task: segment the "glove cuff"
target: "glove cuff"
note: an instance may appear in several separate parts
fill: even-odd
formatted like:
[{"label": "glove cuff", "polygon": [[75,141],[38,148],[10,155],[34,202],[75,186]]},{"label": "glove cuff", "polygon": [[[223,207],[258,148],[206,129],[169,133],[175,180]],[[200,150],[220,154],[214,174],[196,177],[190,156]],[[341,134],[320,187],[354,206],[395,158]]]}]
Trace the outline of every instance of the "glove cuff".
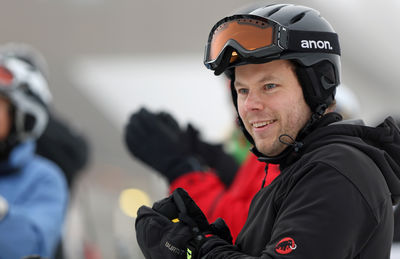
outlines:
[{"label": "glove cuff", "polygon": [[171,163],[172,166],[166,170],[164,174],[168,179],[169,183],[173,181],[180,176],[186,173],[197,171],[204,171],[204,168],[205,169],[203,165],[197,158],[190,156],[191,157],[180,158],[173,161]]},{"label": "glove cuff", "polygon": [[233,248],[232,244],[230,244],[224,240],[217,236],[211,236],[206,238],[198,245],[196,257],[192,257],[192,258],[197,259],[203,258],[205,255],[215,248],[219,246],[224,246],[231,245]]}]

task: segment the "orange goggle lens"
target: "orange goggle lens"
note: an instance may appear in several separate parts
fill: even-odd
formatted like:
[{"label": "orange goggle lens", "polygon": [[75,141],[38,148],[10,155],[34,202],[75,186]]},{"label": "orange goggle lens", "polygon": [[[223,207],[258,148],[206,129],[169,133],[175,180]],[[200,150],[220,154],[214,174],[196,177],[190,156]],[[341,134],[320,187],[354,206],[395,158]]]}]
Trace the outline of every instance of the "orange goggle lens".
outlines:
[{"label": "orange goggle lens", "polygon": [[243,18],[239,19],[225,22],[217,27],[214,32],[210,44],[209,55],[208,59],[209,61],[217,59],[218,56],[224,48],[228,41],[233,40],[240,44],[244,49],[249,50],[253,50],[273,45],[274,41],[274,27],[267,23],[266,22],[249,18]]},{"label": "orange goggle lens", "polygon": [[12,85],[11,84],[13,80],[13,75],[7,68],[0,66],[0,84],[6,86]]}]

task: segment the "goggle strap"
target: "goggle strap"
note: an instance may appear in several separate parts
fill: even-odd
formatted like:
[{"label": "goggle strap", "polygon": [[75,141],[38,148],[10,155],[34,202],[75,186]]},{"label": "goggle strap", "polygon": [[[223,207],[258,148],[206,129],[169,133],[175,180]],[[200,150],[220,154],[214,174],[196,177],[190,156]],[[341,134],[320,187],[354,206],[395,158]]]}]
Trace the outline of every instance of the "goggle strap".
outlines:
[{"label": "goggle strap", "polygon": [[341,53],[338,37],[337,33],[325,32],[304,31],[300,31],[290,30],[289,35],[288,50],[298,52],[315,52],[328,53],[340,55]]},{"label": "goggle strap", "polygon": [[217,68],[215,68],[214,74],[217,75],[219,75],[224,72],[226,68],[230,65],[230,60],[233,50],[234,49],[228,49],[227,51],[226,49],[222,55],[224,56],[221,58],[221,62]]}]

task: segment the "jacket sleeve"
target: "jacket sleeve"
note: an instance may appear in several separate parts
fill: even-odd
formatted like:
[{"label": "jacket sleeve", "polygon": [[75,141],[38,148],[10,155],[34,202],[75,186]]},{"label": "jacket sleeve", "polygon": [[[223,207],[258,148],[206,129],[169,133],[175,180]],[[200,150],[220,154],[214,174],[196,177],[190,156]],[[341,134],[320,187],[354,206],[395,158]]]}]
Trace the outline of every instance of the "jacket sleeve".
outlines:
[{"label": "jacket sleeve", "polygon": [[277,165],[269,165],[268,169],[267,178],[265,171],[266,164],[258,161],[256,157],[252,153],[239,170],[232,185],[224,193],[216,203],[212,214],[211,215],[212,221],[219,217],[222,217],[230,229],[234,241],[241,230],[247,219],[250,204],[254,196],[260,189],[264,178],[266,177],[266,187],[280,173]]},{"label": "jacket sleeve", "polygon": [[260,255],[250,255],[242,252],[237,246],[221,245],[213,240],[204,244],[203,249],[204,258],[259,258],[268,259],[283,258],[283,254],[286,253],[284,258],[308,259],[313,258],[335,259],[340,258],[354,258],[362,246],[366,243],[377,224],[375,217],[371,214],[371,210],[356,187],[342,175],[330,166],[320,165],[311,169],[307,174],[298,180],[296,184],[283,195],[282,204],[278,211],[271,238]]},{"label": "jacket sleeve", "polygon": [[62,226],[67,205],[68,193],[65,180],[60,170],[51,164],[49,167],[41,165],[30,173],[40,175],[28,183],[24,182],[25,186],[25,192],[9,205],[9,209],[7,214],[0,223],[0,258],[21,258],[28,255],[36,254],[45,257],[51,258],[53,252],[60,239]]},{"label": "jacket sleeve", "polygon": [[179,177],[172,182],[170,186],[170,192],[172,193],[175,189],[179,187],[185,189],[192,198],[203,212],[206,216],[209,221],[212,220],[211,216],[213,209],[214,204],[225,191],[226,190],[225,186],[214,171],[211,170],[206,172],[193,172],[185,174]]}]

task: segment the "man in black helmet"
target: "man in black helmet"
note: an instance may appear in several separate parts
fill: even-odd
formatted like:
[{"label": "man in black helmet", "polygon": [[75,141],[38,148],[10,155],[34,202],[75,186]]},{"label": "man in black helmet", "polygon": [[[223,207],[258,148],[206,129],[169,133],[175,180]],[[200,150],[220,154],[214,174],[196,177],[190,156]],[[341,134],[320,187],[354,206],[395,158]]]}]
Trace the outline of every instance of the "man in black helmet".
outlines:
[{"label": "man in black helmet", "polygon": [[209,224],[196,206],[182,189],[178,189],[169,197],[154,204],[152,209],[145,207],[139,209],[136,224],[138,242],[147,258],[322,258],[326,259],[353,258],[389,258],[393,232],[393,212],[392,205],[398,203],[400,191],[400,131],[390,116],[377,127],[341,123],[341,115],[333,112],[335,91],[340,81],[340,50],[338,37],[331,26],[316,10],[302,6],[280,4],[261,7],[249,13],[238,14],[222,19],[211,30],[206,49],[205,64],[217,74],[225,73],[230,79],[233,99],[243,131],[254,147],[252,151],[264,162],[280,165],[281,173],[270,185],[260,190],[254,197],[249,210],[248,218],[235,243],[230,243],[228,231],[221,221]]}]

